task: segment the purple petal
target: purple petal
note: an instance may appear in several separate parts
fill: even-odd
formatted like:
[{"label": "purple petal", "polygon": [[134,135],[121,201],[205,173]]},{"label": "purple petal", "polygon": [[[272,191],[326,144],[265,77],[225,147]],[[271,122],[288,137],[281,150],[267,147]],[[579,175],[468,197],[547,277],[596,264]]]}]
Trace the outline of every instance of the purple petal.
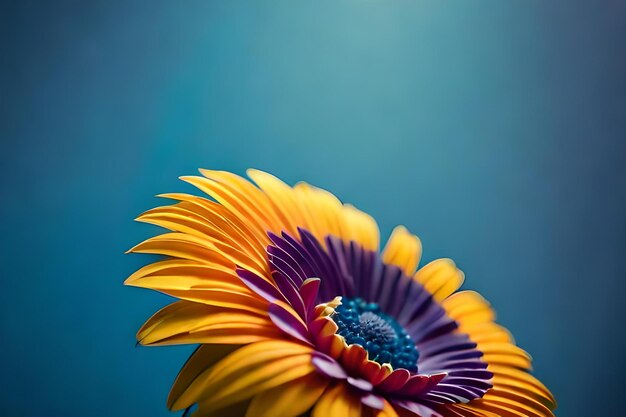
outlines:
[{"label": "purple petal", "polygon": [[342,294],[349,297],[354,297],[354,279],[350,270],[348,267],[345,248],[343,242],[338,238],[330,235],[326,237],[326,241],[329,253],[335,264],[339,274],[337,277],[340,282]]},{"label": "purple petal", "polygon": [[442,415],[436,412],[430,407],[426,405],[420,404],[416,402],[407,400],[393,400],[392,403],[412,413],[416,416],[421,417],[442,417]]},{"label": "purple petal", "polygon": [[283,300],[285,299],[278,289],[264,279],[252,272],[244,269],[238,268],[236,271],[242,282],[254,292],[270,302],[274,302],[276,300]]},{"label": "purple petal", "polygon": [[383,410],[385,405],[384,400],[383,398],[375,394],[371,393],[370,393],[362,397],[361,398],[361,402],[365,405],[378,410]]},{"label": "purple petal", "polygon": [[308,318],[311,318],[313,311],[315,307],[320,285],[321,280],[318,278],[307,278],[303,283],[300,289],[300,295],[302,298]]},{"label": "purple petal", "polygon": [[269,307],[269,317],[276,326],[289,335],[297,339],[310,344],[308,330],[294,314],[282,305],[278,303],[272,303]]},{"label": "purple petal", "polygon": [[320,352],[314,352],[312,358],[312,363],[317,370],[322,374],[332,378],[339,379],[346,379],[348,376],[340,364],[331,357]]},{"label": "purple petal", "polygon": [[300,266],[303,271],[303,277],[309,277],[314,275],[313,268],[307,258],[305,257],[300,249],[300,243],[285,232],[282,233],[282,237],[269,232],[268,235],[275,246],[281,249],[293,259]]},{"label": "purple petal", "polygon": [[450,397],[454,400],[466,403],[470,401],[480,397],[473,392],[460,386],[449,384],[440,383],[430,393],[435,394],[444,395]]},{"label": "purple petal", "polygon": [[303,269],[301,264],[293,258],[290,254],[280,247],[276,246],[269,245],[267,248],[267,252],[275,258],[281,259],[284,263],[284,264],[288,266],[290,271],[293,271],[293,273],[297,279],[300,282],[306,279],[307,275]]},{"label": "purple petal", "polygon": [[368,392],[372,391],[373,387],[373,386],[369,381],[359,378],[348,377],[347,382],[353,387],[359,390],[364,392]]},{"label": "purple petal", "polygon": [[269,255],[269,263],[273,270],[277,270],[284,274],[288,278],[292,281],[294,285],[300,285],[306,277],[301,276],[299,272],[289,263],[283,251],[271,245],[266,248]]},{"label": "purple petal", "polygon": [[272,276],[281,293],[283,294],[284,298],[288,303],[300,316],[304,320],[306,316],[304,303],[297,288],[292,283],[290,280],[286,279],[284,275],[277,271],[273,271]]},{"label": "purple petal", "polygon": [[397,295],[396,288],[398,280],[402,279],[406,277],[399,268],[394,265],[385,265],[385,269],[382,278],[380,290],[374,300],[380,306],[383,311],[388,312],[391,304],[393,304]]}]

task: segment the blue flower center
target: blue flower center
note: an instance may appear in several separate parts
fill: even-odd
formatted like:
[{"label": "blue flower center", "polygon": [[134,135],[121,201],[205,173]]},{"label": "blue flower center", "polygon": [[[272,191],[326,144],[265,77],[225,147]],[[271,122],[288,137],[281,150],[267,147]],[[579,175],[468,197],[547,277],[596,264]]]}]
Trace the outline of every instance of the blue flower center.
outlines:
[{"label": "blue flower center", "polygon": [[369,359],[381,364],[390,363],[394,369],[403,368],[413,372],[417,372],[417,361],[419,357],[419,353],[412,338],[395,319],[381,311],[379,306],[375,303],[368,303],[359,298],[352,299],[343,297],[342,304],[335,309],[335,313],[332,317],[339,329],[338,334],[344,337],[348,345],[357,344],[367,350]]}]

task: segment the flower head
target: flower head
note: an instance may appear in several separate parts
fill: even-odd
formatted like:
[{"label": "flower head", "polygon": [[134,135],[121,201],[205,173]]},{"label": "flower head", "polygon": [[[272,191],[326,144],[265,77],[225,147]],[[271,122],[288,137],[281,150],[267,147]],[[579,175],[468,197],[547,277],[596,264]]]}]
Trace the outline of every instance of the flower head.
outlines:
[{"label": "flower head", "polygon": [[125,284],[157,290],[180,299],[154,314],[137,333],[140,344],[155,345],[191,343],[200,345],[183,367],[171,390],[167,405],[174,410],[188,409],[196,416],[292,417],[309,414],[314,417],[355,416],[408,416],[435,417],[480,416],[553,416],[555,401],[548,389],[528,372],[532,364],[528,354],[516,346],[510,334],[494,322],[494,314],[488,303],[474,291],[458,291],[465,277],[450,259],[436,260],[416,270],[421,256],[421,241],[402,227],[397,227],[379,253],[379,231],[374,219],[325,191],[300,182],[292,188],[267,173],[254,170],[247,172],[256,185],[228,172],[200,170],[204,177],[182,177],[212,198],[182,194],[162,195],[179,202],[145,212],[137,219],[172,230],[133,247],[132,252],[160,254],[168,259],[146,266],[128,278]]}]

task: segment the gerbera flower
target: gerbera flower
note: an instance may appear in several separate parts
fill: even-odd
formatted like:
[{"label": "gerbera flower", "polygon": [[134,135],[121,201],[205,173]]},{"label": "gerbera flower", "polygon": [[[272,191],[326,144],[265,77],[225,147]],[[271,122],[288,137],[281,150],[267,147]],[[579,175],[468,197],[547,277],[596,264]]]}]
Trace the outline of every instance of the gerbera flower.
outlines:
[{"label": "gerbera flower", "polygon": [[201,170],[203,177],[182,177],[212,199],[185,194],[161,195],[179,202],[145,212],[138,219],[173,231],[148,239],[129,251],[158,254],[168,258],[144,267],[128,278],[125,284],[153,289],[180,299],[157,312],[138,332],[137,339],[142,345],[200,344],[183,367],[171,390],[167,404],[170,409],[193,411],[193,416],[293,417],[307,414],[315,417],[400,416],[445,417],[460,416],[551,416],[556,403],[549,390],[528,372],[532,364],[528,354],[516,346],[508,331],[494,323],[494,312],[482,297],[473,291],[457,292],[465,277],[450,259],[436,260],[416,270],[421,256],[421,241],[402,227],[397,227],[379,253],[379,230],[374,219],[350,205],[343,204],[329,192],[301,183],[292,188],[267,173],[251,169],[248,174],[257,186],[231,173]]}]

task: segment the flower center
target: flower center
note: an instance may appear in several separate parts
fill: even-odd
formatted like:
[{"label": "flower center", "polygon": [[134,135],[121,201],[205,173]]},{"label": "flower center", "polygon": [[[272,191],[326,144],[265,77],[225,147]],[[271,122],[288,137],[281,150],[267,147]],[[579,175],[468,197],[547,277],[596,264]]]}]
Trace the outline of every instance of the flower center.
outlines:
[{"label": "flower center", "polygon": [[390,363],[394,369],[403,368],[413,372],[417,372],[417,361],[419,357],[419,353],[411,337],[396,320],[381,311],[379,306],[375,303],[368,303],[359,298],[352,299],[344,297],[341,305],[337,307],[332,317],[339,329],[338,334],[344,337],[348,345],[357,344],[363,347],[369,353],[369,359],[381,364]]}]

